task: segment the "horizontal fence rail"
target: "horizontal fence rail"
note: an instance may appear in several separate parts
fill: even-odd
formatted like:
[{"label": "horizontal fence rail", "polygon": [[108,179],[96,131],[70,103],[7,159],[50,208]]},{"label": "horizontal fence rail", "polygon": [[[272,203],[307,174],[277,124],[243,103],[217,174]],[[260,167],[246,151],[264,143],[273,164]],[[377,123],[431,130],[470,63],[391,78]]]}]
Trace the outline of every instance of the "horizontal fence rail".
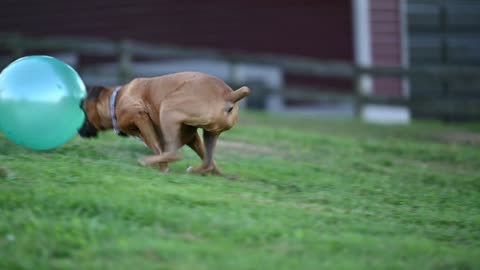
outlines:
[{"label": "horizontal fence rail", "polygon": [[[115,74],[119,81],[126,81],[134,76],[132,59],[136,57],[151,60],[174,59],[200,59],[226,61],[232,65],[238,63],[274,66],[281,69],[284,73],[307,76],[312,76],[328,78],[348,79],[359,82],[359,78],[365,75],[376,78],[387,77],[407,79],[450,80],[462,80],[466,82],[478,80],[480,76],[480,66],[454,66],[450,65],[414,66],[409,68],[376,66],[372,67],[361,67],[348,62],[330,61],[323,61],[306,57],[249,53],[216,49],[185,48],[180,46],[156,45],[128,40],[116,41],[101,39],[96,39],[61,37],[28,37],[17,34],[0,34],[0,50],[11,52],[10,57],[3,57],[0,61],[0,65],[5,66],[14,59],[22,56],[29,51],[68,51],[93,56],[117,58],[118,70]],[[396,98],[365,96],[358,82],[352,97],[356,100],[357,107],[369,102],[410,106],[419,106],[419,100],[415,101],[404,98]],[[325,93],[319,95],[318,91],[306,91],[300,87],[291,87],[285,86],[280,89],[275,89],[275,94],[281,94],[287,97],[301,97],[309,99],[325,99]],[[232,77],[230,82],[234,84],[241,84]],[[332,99],[343,99],[337,96],[332,95]],[[478,112],[480,117],[480,106],[478,106]],[[448,97],[452,97],[450,92]]]},{"label": "horizontal fence rail", "polygon": [[328,77],[348,78],[352,79],[360,75],[369,75],[375,77],[407,77],[424,76],[436,78],[457,78],[480,77],[480,67],[454,66],[440,66],[442,65],[412,67],[408,68],[394,67],[360,67],[347,62],[325,61],[304,57],[271,55],[235,52],[217,49],[194,49],[175,46],[155,45],[132,41],[114,41],[98,39],[72,38],[36,38],[5,34],[0,36],[0,48],[13,51],[42,50],[69,50],[96,56],[115,56],[121,54],[129,54],[133,56],[145,57],[153,59],[170,58],[190,58],[220,60],[228,60],[234,62],[240,62],[273,65],[284,69],[287,73]]}]

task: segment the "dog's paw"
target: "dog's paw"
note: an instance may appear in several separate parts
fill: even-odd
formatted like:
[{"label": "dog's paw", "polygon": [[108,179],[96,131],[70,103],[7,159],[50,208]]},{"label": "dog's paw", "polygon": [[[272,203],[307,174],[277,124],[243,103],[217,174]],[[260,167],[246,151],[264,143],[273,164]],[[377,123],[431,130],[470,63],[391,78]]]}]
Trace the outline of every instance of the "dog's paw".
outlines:
[{"label": "dog's paw", "polygon": [[168,163],[160,163],[159,166],[160,171],[166,174],[169,173],[170,173],[170,168],[168,167]]},{"label": "dog's paw", "polygon": [[203,167],[205,166],[198,167],[194,167],[196,168],[189,166],[186,171],[189,173],[201,175],[223,175],[223,172],[216,167]]},{"label": "dog's paw", "polygon": [[139,158],[137,161],[139,165],[144,166],[142,167],[147,167],[148,165],[146,162],[143,158]]},{"label": "dog's paw", "polygon": [[208,172],[207,171],[204,167],[197,167],[189,166],[186,170],[186,172],[192,174],[204,175]]}]

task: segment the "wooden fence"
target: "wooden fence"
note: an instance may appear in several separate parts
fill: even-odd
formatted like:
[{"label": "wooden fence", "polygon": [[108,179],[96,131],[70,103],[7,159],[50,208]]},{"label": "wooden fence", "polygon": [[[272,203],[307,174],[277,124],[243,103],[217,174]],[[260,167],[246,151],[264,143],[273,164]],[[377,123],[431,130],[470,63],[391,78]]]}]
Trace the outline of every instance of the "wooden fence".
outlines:
[{"label": "wooden fence", "polygon": [[[2,34],[0,38],[0,50],[10,52],[7,57],[0,58],[0,66],[5,66],[11,61],[24,55],[30,51],[44,51],[48,52],[61,51],[75,52],[84,55],[116,58],[118,63],[118,71],[116,75],[119,82],[125,82],[133,76],[132,67],[133,57],[152,60],[171,59],[201,59],[225,61],[234,66],[238,63],[247,63],[273,66],[282,69],[285,73],[312,76],[350,79],[358,82],[361,76],[366,75],[373,77],[392,77],[413,79],[418,78],[436,80],[458,79],[467,82],[477,80],[480,76],[480,67],[464,66],[417,66],[408,68],[386,67],[359,67],[347,62],[323,61],[305,57],[285,56],[225,51],[216,49],[194,49],[175,46],[155,45],[132,41],[116,41],[97,39],[54,37],[39,38],[27,37],[16,34]],[[424,100],[418,100],[372,96],[364,96],[357,82],[355,88],[350,97],[354,99],[359,109],[364,103],[401,104],[414,108],[418,106],[428,106],[428,97]],[[318,96],[325,97],[325,93],[334,93],[333,89],[317,89],[317,91],[292,91],[291,87],[287,86],[283,89],[269,89],[287,96],[314,98]],[[480,90],[474,94],[477,98],[475,102],[470,101],[467,112],[469,116],[480,117]],[[452,112],[452,106],[440,101],[431,108],[438,111],[441,106],[449,107],[448,112]],[[233,77],[228,81],[235,85],[242,84]],[[459,110],[463,109],[460,103]]]}]

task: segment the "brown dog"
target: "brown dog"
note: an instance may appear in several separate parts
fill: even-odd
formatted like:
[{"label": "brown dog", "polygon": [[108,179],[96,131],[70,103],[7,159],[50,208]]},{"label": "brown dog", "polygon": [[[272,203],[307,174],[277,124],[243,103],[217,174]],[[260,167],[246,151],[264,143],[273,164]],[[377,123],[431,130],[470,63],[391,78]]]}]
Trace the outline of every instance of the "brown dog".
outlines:
[{"label": "brown dog", "polygon": [[[249,95],[249,88],[243,87],[234,91],[220,79],[199,72],[184,72],[152,78],[143,78],[135,79],[122,87],[113,88],[107,87],[95,87],[89,90],[87,97],[81,105],[86,115],[86,120],[78,133],[83,137],[96,137],[98,131],[113,129],[120,135],[127,136],[134,136],[140,138],[156,155],[144,157],[139,161],[143,166],[159,164],[162,171],[168,172],[168,163],[181,159],[177,149],[186,144],[194,150],[202,160],[203,164],[196,168],[188,168],[189,172],[204,174],[222,174],[213,159],[217,140],[221,132],[231,129],[237,121],[239,108],[237,102],[243,98]],[[198,127],[203,129],[203,144],[197,131]]]}]

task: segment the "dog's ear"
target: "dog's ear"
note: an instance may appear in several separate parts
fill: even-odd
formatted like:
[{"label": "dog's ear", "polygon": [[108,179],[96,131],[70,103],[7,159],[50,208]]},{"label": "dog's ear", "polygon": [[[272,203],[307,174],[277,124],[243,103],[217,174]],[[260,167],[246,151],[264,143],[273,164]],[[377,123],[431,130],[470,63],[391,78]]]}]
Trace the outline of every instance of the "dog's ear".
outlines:
[{"label": "dog's ear", "polygon": [[228,94],[227,93],[226,100],[234,103],[235,103],[242,99],[250,94],[250,90],[248,87],[244,86],[240,88],[239,89]]},{"label": "dog's ear", "polygon": [[97,100],[100,95],[106,88],[102,86],[95,86],[91,88],[90,88],[87,93],[87,100]]}]

